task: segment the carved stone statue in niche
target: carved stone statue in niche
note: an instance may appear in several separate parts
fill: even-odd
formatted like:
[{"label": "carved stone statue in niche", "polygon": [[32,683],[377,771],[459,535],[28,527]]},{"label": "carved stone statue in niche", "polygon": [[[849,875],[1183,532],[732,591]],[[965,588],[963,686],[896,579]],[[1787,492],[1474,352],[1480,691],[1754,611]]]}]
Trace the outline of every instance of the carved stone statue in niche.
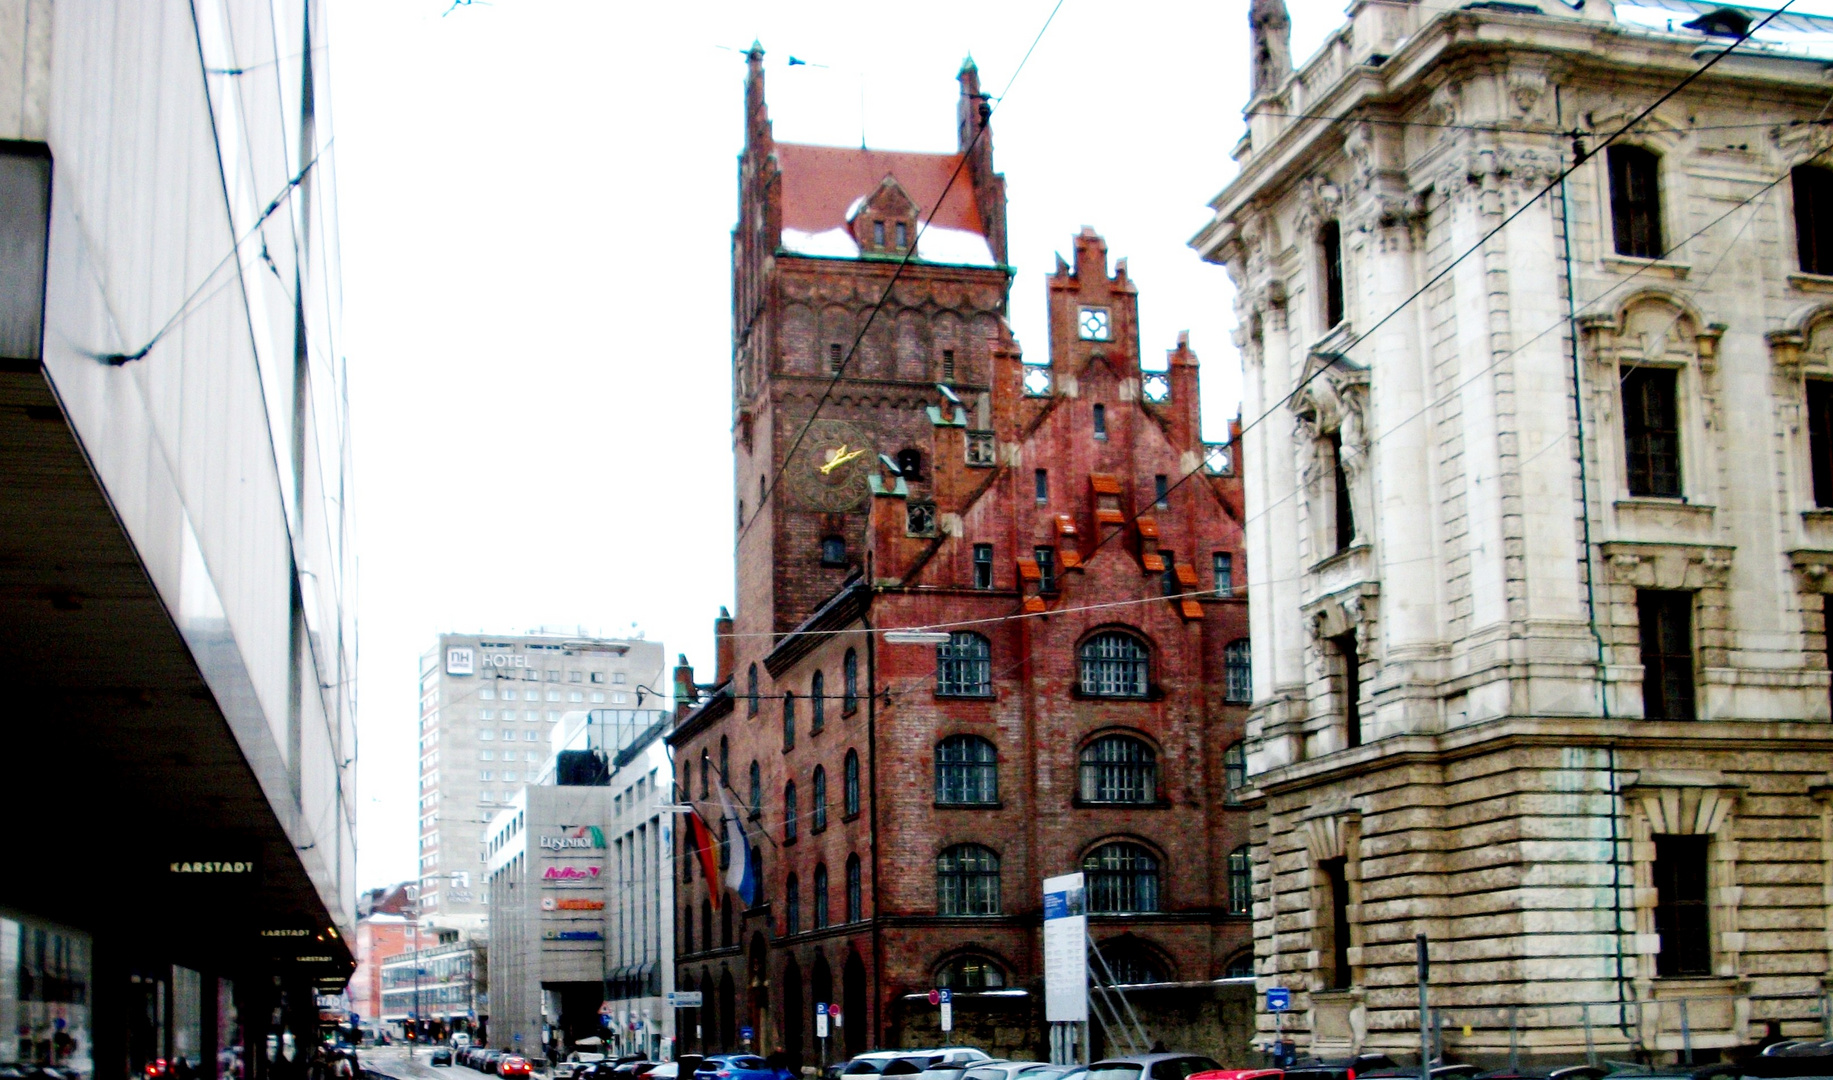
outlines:
[{"label": "carved stone statue in niche", "polygon": [[[1318,530],[1332,516],[1325,511],[1323,500],[1334,495],[1329,479],[1335,465],[1340,466],[1348,491],[1355,545],[1367,544],[1371,535],[1373,504],[1368,469],[1370,446],[1367,430],[1368,371],[1340,354],[1314,354],[1308,359],[1302,380],[1304,388],[1290,404],[1296,414],[1301,470],[1319,552],[1333,549]],[[1334,464],[1321,444],[1335,434],[1339,457]]]},{"label": "carved stone statue in niche", "polygon": [[1290,21],[1284,0],[1253,0],[1250,10],[1250,25],[1253,51],[1251,94],[1257,96],[1275,90],[1292,71],[1289,40]]}]

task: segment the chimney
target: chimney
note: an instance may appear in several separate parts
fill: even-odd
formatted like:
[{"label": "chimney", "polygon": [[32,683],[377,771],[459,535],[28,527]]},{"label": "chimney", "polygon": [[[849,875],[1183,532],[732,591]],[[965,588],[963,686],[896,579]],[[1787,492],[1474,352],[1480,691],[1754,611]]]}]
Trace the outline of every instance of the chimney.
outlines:
[{"label": "chimney", "polygon": [[733,619],[726,607],[722,606],[715,621],[714,628],[716,648],[716,669],[715,686],[724,685],[733,677],[736,663],[735,653],[736,643],[733,633]]},{"label": "chimney", "polygon": [[685,656],[682,652],[678,657],[677,664],[674,670],[674,685],[675,711],[677,720],[683,718],[690,710],[695,701],[694,673]]},{"label": "chimney", "polygon": [[1176,348],[1168,353],[1168,371],[1169,399],[1162,407],[1163,414],[1171,421],[1171,438],[1174,446],[1179,452],[1192,451],[1200,453],[1201,431],[1198,368],[1198,358],[1189,346],[1189,331],[1179,331]]}]

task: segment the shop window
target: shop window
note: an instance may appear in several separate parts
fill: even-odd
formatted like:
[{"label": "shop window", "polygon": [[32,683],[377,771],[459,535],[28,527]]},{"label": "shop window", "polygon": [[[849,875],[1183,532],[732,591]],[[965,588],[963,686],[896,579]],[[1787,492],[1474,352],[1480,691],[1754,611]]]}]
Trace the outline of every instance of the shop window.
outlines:
[{"label": "shop window", "polygon": [[1664,255],[1659,186],[1660,156],[1644,148],[1625,145],[1613,145],[1607,149],[1614,248],[1619,255],[1656,260]]},{"label": "shop window", "polygon": [[1638,590],[1637,597],[1643,667],[1644,716],[1648,719],[1695,720],[1694,668],[1691,627],[1693,598],[1692,592],[1668,590]]}]

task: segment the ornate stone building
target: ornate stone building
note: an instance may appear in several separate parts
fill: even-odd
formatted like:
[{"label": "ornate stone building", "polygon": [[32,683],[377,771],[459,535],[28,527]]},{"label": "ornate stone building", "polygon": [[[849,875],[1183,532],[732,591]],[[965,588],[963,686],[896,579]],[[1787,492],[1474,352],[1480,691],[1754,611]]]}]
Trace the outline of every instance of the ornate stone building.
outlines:
[{"label": "ornate stone building", "polygon": [[1256,696],[1249,724],[1249,773],[1257,789],[1255,943],[1259,984],[1295,992],[1284,1033],[1316,1052],[1418,1047],[1413,937],[1429,934],[1442,1047],[1450,1056],[1531,1055],[1729,1053],[1769,1036],[1819,1033],[1833,940],[1828,643],[1823,607],[1833,556],[1833,173],[1827,173],[1824,66],[1805,45],[1828,21],[1784,14],[1646,115],[1639,113],[1734,43],[1756,16],[1689,0],[1475,3],[1454,10],[1393,0],[1358,0],[1316,57],[1291,70],[1279,3],[1253,5],[1255,81],[1236,177],[1212,203],[1216,217],[1192,242],[1235,280],[1246,381],[1244,460]]},{"label": "ornate stone building", "polygon": [[[735,813],[744,827],[703,861],[688,828],[678,844],[676,985],[702,997],[676,1020],[686,1050],[780,1050],[804,1062],[884,1046],[936,1045],[944,1041],[930,989],[955,991],[953,1039],[1015,1056],[1043,1054],[1041,879],[1082,869],[1090,878],[1091,933],[1137,1003],[1176,1002],[1154,1034],[1181,1043],[1177,1023],[1224,1008],[1214,981],[1250,963],[1248,816],[1234,804],[1249,687],[1245,603],[1232,586],[1240,567],[1240,488],[1230,459],[1201,441],[1196,355],[1181,341],[1163,371],[1142,368],[1135,284],[1087,229],[1048,277],[1049,364],[1026,364],[1005,323],[1004,203],[973,69],[963,69],[958,153],[921,154],[775,144],[763,111],[761,52],[753,52],[734,259],[738,606],[718,628],[720,652],[713,693],[692,703],[669,736],[682,798],[717,830]],[[916,249],[849,365],[845,355],[912,244]],[[827,1003],[843,1016],[828,1045],[816,1043],[815,1005]],[[749,859],[757,892],[729,888],[722,870]],[[930,640],[899,640],[883,630],[930,628]],[[813,422],[837,362],[848,365]],[[930,231],[916,230],[940,200]]]}]

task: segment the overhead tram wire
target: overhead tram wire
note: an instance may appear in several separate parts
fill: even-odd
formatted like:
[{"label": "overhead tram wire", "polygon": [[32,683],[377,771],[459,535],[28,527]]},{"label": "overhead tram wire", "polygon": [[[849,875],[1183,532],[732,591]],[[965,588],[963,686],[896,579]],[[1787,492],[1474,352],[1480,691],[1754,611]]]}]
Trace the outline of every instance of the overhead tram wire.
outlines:
[{"label": "overhead tram wire", "polygon": [[996,96],[983,95],[981,122],[967,148],[960,152],[958,161],[945,186],[882,290],[841,361],[835,368],[814,407],[803,421],[782,460],[760,497],[759,502],[749,521],[740,524],[734,546],[740,543],[776,493],[784,475],[811,427],[849,367],[860,346],[905,270],[918,251],[921,240],[949,195],[978,143],[984,136],[997,109],[1002,105],[1066,0],[1057,0],[1000,94]]},{"label": "overhead tram wire", "polygon": [[[1752,35],[1788,9],[1796,0],[1786,0],[1781,6],[1747,29],[1739,37],[1683,78],[1610,134],[1595,148],[1581,154],[1550,181],[1462,252],[1449,261],[1426,281],[1368,328],[1335,351],[1337,355],[1345,355],[1406,309],[1549,193],[1554,190],[1582,165],[1607,148],[1643,121],[1656,109],[1708,71]],[[1285,407],[1326,369],[1320,367],[1236,433],[1236,440]],[[1174,489],[1208,466],[1205,461],[1181,476],[1166,492]],[[1099,550],[1113,536],[1125,531],[1124,527],[1097,542],[1090,555]],[[1127,525],[1135,524],[1139,516],[1135,514]],[[1491,368],[1507,356],[1492,362]]]}]

